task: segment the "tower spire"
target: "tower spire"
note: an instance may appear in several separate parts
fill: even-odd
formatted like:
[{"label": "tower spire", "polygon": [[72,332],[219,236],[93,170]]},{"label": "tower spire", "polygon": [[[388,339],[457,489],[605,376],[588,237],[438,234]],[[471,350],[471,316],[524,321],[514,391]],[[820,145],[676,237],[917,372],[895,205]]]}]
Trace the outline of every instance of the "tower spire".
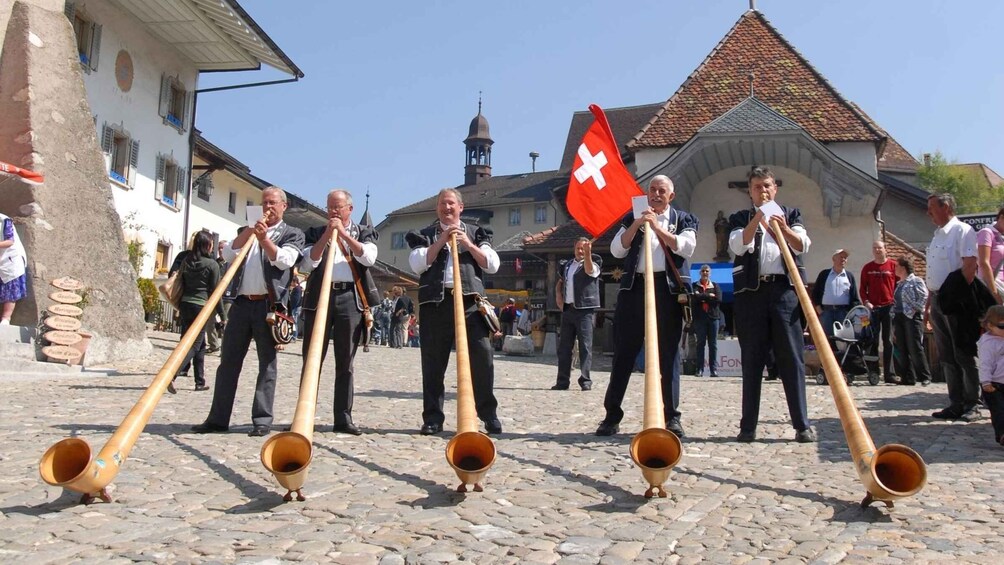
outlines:
[{"label": "tower spire", "polygon": [[369,186],[367,189],[365,196],[366,197],[364,213],[360,222],[363,226],[373,227],[373,222],[368,207],[369,207],[370,193]]},{"label": "tower spire", "polygon": [[479,90],[478,110],[478,115],[480,115],[482,111],[482,91]]}]

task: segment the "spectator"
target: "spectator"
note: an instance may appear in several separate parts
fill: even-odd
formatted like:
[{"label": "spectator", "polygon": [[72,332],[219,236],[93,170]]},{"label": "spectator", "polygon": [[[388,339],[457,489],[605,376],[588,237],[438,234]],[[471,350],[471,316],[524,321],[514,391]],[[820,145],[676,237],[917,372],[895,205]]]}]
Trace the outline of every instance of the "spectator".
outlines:
[{"label": "spectator", "polygon": [[298,274],[295,269],[290,283],[289,296],[290,315],[294,320],[294,337],[299,339],[302,327],[300,320],[301,308],[303,296],[303,288]]},{"label": "spectator", "polygon": [[517,311],[515,303],[515,299],[510,297],[499,314],[499,319],[501,326],[503,336],[513,335],[517,315]]},{"label": "spectator", "polygon": [[12,219],[0,213],[0,224],[2,224],[2,237],[0,237],[0,303],[2,303],[2,316],[0,316],[0,325],[9,325],[16,303],[26,296],[26,253],[15,229]]},{"label": "spectator", "polygon": [[420,347],[420,340],[419,336],[420,328],[416,316],[412,315],[409,322],[408,329],[408,347]]},{"label": "spectator", "polygon": [[902,281],[895,287],[892,311],[895,347],[898,353],[895,357],[896,371],[900,378],[899,384],[912,386],[919,382],[926,387],[930,381],[930,370],[923,344],[924,322],[923,315],[928,296],[928,291],[924,281],[915,275],[912,259],[901,256],[896,262],[896,274]]},{"label": "spectator", "polygon": [[[893,294],[897,279],[896,262],[887,257],[885,243],[879,240],[872,244],[873,259],[862,268],[860,288],[862,302],[870,311],[870,325],[873,335],[877,338],[881,335],[883,370],[885,382],[892,384],[896,383],[894,367],[891,363],[893,349],[891,343],[891,321],[890,312],[893,302]],[[878,356],[879,339],[874,339],[869,354]]]},{"label": "spectator", "polygon": [[985,332],[978,342],[978,347],[980,363],[979,372],[983,398],[989,410],[995,439],[1000,445],[1004,447],[1004,306],[994,304],[987,312],[982,321]]},{"label": "spectator", "polygon": [[1004,275],[1001,268],[1004,263],[1004,206],[998,210],[995,223],[980,230],[977,235],[978,276],[986,285],[993,295],[998,304],[1002,304],[1002,287],[1004,287]]},{"label": "spectator", "polygon": [[721,314],[719,306],[721,299],[721,288],[710,280],[711,266],[706,264],[700,267],[700,280],[694,284],[692,298],[692,327],[696,337],[697,357],[697,376],[702,377],[704,373],[704,366],[705,344],[707,344],[708,356],[708,366],[711,377],[717,377],[717,343]]},{"label": "spectator", "polygon": [[848,252],[843,249],[837,249],[832,256],[832,268],[822,270],[817,277],[813,288],[812,299],[816,312],[820,317],[820,321],[827,336],[832,338],[834,322],[845,320],[850,309],[860,304],[857,286],[853,274],[846,270]]},{"label": "spectator", "polygon": [[[212,238],[207,231],[198,231],[192,239],[192,246],[179,267],[178,276],[183,288],[179,306],[179,315],[182,335],[186,333],[202,310],[211,294],[218,286],[221,276],[219,265],[213,256],[213,245]],[[204,358],[205,354],[205,327],[202,328],[186,355],[183,363],[183,367],[194,366],[195,391],[205,391],[210,389],[205,380]],[[172,380],[167,389],[168,393],[175,394],[176,389]],[[222,306],[219,302],[214,309],[218,314],[222,314]]]}]

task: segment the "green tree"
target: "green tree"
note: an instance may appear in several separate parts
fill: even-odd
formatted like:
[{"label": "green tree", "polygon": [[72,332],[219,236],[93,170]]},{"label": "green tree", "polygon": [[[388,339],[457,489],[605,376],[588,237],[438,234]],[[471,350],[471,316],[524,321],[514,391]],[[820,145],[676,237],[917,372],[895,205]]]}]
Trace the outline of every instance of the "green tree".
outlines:
[{"label": "green tree", "polygon": [[931,156],[929,164],[924,164],[918,169],[917,176],[921,187],[933,193],[949,193],[956,199],[956,213],[996,212],[1004,200],[1004,184],[993,188],[978,171],[960,166],[954,162],[949,162],[939,151]]}]

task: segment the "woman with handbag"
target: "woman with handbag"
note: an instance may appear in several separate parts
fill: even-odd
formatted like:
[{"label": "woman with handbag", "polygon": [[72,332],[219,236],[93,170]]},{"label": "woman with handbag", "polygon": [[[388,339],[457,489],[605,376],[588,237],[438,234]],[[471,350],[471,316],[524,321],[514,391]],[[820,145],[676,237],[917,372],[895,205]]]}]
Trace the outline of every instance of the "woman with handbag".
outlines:
[{"label": "woman with handbag", "polygon": [[998,210],[995,220],[995,223],[982,229],[977,232],[977,240],[978,276],[983,281],[994,296],[998,304],[1004,303],[1004,275],[1001,268],[1004,263],[1004,206]]},{"label": "woman with handbag", "polygon": [[[206,303],[209,296],[218,285],[221,277],[219,264],[213,256],[213,242],[209,232],[201,231],[194,236],[191,249],[180,265],[178,276],[182,289],[179,307],[179,315],[182,335],[187,331]],[[192,347],[188,352],[182,366],[192,362],[194,370],[195,391],[207,391],[210,387],[206,384],[204,365],[206,332],[204,327],[197,337]],[[176,390],[173,381],[168,388],[168,393],[175,394]],[[223,318],[222,304],[217,304],[217,313]]]}]

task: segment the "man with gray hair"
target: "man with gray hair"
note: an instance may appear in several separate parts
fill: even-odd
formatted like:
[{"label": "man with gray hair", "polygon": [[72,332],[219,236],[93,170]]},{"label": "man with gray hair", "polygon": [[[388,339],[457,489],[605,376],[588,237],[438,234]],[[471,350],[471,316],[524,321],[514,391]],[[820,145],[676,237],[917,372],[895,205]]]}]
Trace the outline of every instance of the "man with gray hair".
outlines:
[{"label": "man with gray hair", "polygon": [[927,266],[926,281],[929,291],[925,315],[933,327],[935,343],[939,356],[939,363],[948,388],[949,406],[932,414],[937,419],[973,421],[980,417],[979,392],[980,388],[975,356],[963,350],[956,334],[956,318],[941,311],[944,300],[939,300],[939,291],[950,274],[959,270],[968,281],[975,279],[977,268],[977,239],[974,230],[955,216],[955,200],[950,194],[934,194],[927,199],[927,213],[937,228],[926,253]]},{"label": "man with gray hair", "polygon": [[652,267],[655,283],[655,309],[657,316],[658,354],[662,379],[662,391],[666,428],[681,438],[685,435],[680,419],[679,402],[679,348],[683,325],[683,308],[679,299],[690,293],[689,260],[695,250],[698,218],[670,205],[675,197],[674,185],[667,176],[657,175],[650,181],[647,193],[648,207],[637,219],[627,218],[611,242],[611,255],[624,259],[624,273],[621,278],[614,318],[614,353],[612,370],[604,401],[606,414],[595,433],[598,437],[617,434],[624,412],[621,406],[636,359],[642,347],[645,335],[643,321],[645,316],[644,263],[642,245],[646,238],[641,226],[654,232],[654,237],[648,239],[652,253]]}]

